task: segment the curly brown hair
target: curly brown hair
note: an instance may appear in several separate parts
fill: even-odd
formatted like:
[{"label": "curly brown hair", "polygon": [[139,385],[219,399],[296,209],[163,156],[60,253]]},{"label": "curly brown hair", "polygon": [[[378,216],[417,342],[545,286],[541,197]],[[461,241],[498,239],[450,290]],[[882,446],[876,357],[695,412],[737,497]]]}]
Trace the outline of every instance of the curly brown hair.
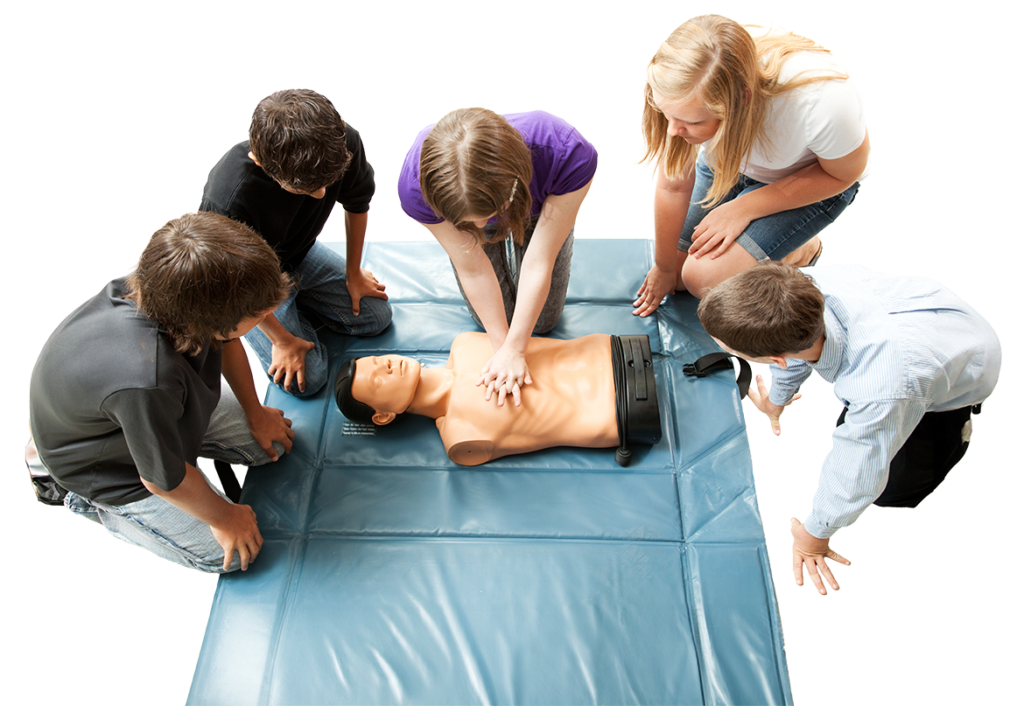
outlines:
[{"label": "curly brown hair", "polygon": [[307,89],[289,89],[276,92],[263,99],[255,109],[249,132],[249,148],[258,163],[270,177],[284,186],[301,193],[311,193],[335,183],[344,175],[352,158],[347,146],[347,126],[331,102],[323,95]]}]

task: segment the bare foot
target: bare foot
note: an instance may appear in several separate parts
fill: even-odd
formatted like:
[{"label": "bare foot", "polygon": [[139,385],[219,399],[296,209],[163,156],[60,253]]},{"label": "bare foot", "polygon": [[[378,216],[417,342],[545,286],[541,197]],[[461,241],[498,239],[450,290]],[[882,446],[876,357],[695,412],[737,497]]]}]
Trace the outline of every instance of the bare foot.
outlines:
[{"label": "bare foot", "polygon": [[814,259],[820,255],[822,248],[822,244],[818,235],[814,237],[781,260],[797,267],[802,267],[809,266]]}]

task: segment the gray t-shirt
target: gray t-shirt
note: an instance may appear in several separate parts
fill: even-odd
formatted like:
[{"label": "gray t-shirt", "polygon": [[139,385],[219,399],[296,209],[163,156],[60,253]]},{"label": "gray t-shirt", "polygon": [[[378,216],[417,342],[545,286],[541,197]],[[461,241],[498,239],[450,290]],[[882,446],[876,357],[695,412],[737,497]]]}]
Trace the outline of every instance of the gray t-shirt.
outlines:
[{"label": "gray t-shirt", "polygon": [[149,496],[141,478],[165,490],[174,490],[185,477],[185,463],[194,464],[220,394],[221,353],[207,345],[196,355],[179,354],[160,325],[137,311],[134,302],[125,298],[125,280],[114,280],[61,323],[43,347],[32,374],[30,389],[30,421],[33,437],[43,462],[61,486],[88,499],[112,505],[127,504]]}]

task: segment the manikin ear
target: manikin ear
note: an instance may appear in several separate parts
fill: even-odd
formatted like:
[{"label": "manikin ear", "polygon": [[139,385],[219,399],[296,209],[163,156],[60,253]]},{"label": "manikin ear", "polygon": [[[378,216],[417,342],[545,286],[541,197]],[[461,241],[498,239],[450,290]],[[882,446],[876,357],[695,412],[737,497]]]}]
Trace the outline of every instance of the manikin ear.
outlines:
[{"label": "manikin ear", "polygon": [[771,363],[775,365],[781,369],[787,369],[787,358],[780,356],[768,356]]},{"label": "manikin ear", "polygon": [[392,422],[396,417],[396,413],[386,412],[375,412],[372,418],[373,424],[381,426],[386,425]]},{"label": "manikin ear", "polygon": [[[743,87],[744,104],[749,104],[751,99],[751,91],[749,87]],[[251,151],[249,156],[252,157]]]},{"label": "manikin ear", "polygon": [[248,151],[248,156],[257,166],[261,166],[260,164],[254,155],[251,151]]}]

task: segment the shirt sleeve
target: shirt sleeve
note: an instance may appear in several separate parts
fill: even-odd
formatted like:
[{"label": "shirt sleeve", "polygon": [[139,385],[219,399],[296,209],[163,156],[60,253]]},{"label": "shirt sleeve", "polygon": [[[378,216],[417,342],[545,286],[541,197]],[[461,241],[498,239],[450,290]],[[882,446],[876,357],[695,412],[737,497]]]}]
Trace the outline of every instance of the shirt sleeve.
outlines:
[{"label": "shirt sleeve", "polygon": [[101,409],[121,427],[129,451],[138,471],[140,478],[166,491],[173,490],[184,480],[186,456],[178,426],[184,410],[181,392],[164,388],[148,388],[144,389],[127,389],[116,392],[105,399]]},{"label": "shirt sleeve", "polygon": [[341,204],[346,211],[353,213],[364,213],[369,210],[370,202],[375,192],[374,170],[366,157],[362,140],[357,130],[350,125],[347,128],[347,147],[352,156],[350,163],[341,180],[342,186],[336,201]]},{"label": "shirt sleeve", "polygon": [[784,406],[790,402],[813,371],[807,363],[801,360],[787,359],[787,367],[784,369],[774,365],[769,366],[772,376],[772,383],[769,395],[769,401],[778,406]]},{"label": "shirt sleeve", "polygon": [[433,125],[430,125],[419,133],[407,154],[400,171],[398,186],[398,193],[402,209],[410,217],[422,224],[439,224],[444,220],[437,216],[425,201],[419,184],[419,167],[422,144]]},{"label": "shirt sleeve", "polygon": [[564,150],[564,156],[558,168],[550,185],[550,194],[561,195],[573,192],[582,188],[592,180],[596,172],[597,166],[597,152],[595,147],[584,138],[575,128],[571,128],[566,136],[563,144]]},{"label": "shirt sleeve", "polygon": [[862,144],[866,133],[866,123],[862,101],[859,93],[850,79],[821,81],[817,86],[817,90],[806,121],[806,133],[805,137],[809,150],[816,156],[822,159],[838,159],[851,153]]},{"label": "shirt sleeve", "polygon": [[844,423],[836,428],[833,434],[833,447],[824,461],[811,513],[806,520],[805,527],[811,535],[823,539],[830,537],[839,529],[853,523],[859,516],[884,490],[888,481],[888,470],[892,459],[912,433],[926,412],[926,404],[917,400],[883,400],[862,404],[850,404]]}]

